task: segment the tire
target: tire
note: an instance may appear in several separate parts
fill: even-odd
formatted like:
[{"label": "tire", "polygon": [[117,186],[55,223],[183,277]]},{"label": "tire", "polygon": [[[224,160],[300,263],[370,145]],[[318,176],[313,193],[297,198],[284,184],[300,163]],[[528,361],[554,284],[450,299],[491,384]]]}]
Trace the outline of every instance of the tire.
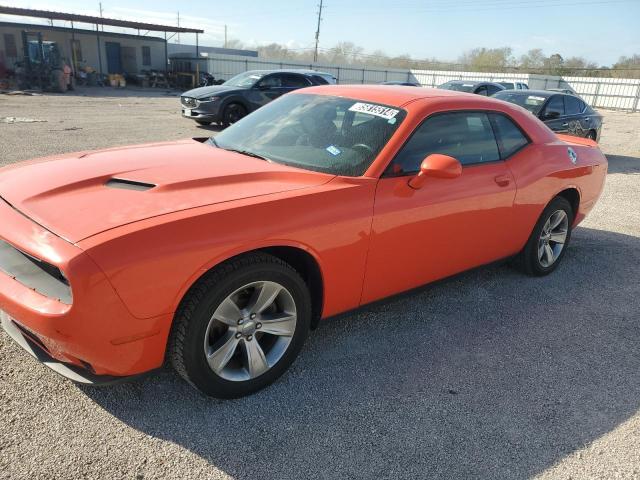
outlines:
[{"label": "tire", "polygon": [[211,125],[212,122],[208,121],[196,120],[196,123],[203,126],[207,126]]},{"label": "tire", "polygon": [[[280,377],[293,362],[299,353],[309,332],[311,317],[311,297],[307,286],[296,270],[284,261],[268,254],[256,253],[229,261],[217,267],[195,284],[184,298],[175,316],[169,340],[167,354],[169,361],[180,376],[205,394],[213,397],[226,399],[245,396],[266,387]],[[270,297],[277,290],[276,285],[282,288],[268,308],[254,315],[252,304],[266,304],[259,299]],[[244,319],[243,323],[234,321],[238,314]],[[266,330],[281,331],[274,334]]]},{"label": "tire", "polygon": [[586,138],[597,142],[597,132],[593,130],[590,130],[587,134]]},{"label": "tire", "polygon": [[[573,224],[574,214],[571,206],[565,198],[558,196],[553,199],[543,211],[530,236],[524,248],[515,259],[514,263],[516,267],[528,275],[537,276],[548,275],[556,269],[564,256],[569,245],[571,236],[571,225]],[[562,220],[560,225],[555,229],[550,230],[555,234],[549,236],[544,230],[563,215],[566,221]],[[562,225],[566,225],[566,233],[562,243],[552,239],[561,240]],[[553,252],[553,259],[550,263],[549,251]]]},{"label": "tire", "polygon": [[235,123],[248,114],[247,110],[244,106],[239,103],[234,102],[226,106],[223,111],[223,119],[222,124],[227,127]]}]

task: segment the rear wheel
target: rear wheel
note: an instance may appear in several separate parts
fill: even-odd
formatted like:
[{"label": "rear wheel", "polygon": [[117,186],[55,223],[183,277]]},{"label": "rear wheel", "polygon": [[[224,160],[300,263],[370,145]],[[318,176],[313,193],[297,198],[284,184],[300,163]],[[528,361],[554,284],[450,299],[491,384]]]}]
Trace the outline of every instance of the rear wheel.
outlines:
[{"label": "rear wheel", "polygon": [[229,126],[235,123],[247,115],[247,111],[245,107],[238,103],[231,103],[224,108],[223,115],[223,126]]},{"label": "rear wheel", "polygon": [[527,274],[537,276],[547,275],[557,268],[567,249],[570,239],[574,215],[570,204],[564,197],[556,197],[547,206],[540,217],[525,247],[516,259],[516,265]]},{"label": "rear wheel", "polygon": [[206,394],[218,398],[235,398],[255,392],[276,380],[296,358],[308,334],[311,315],[311,301],[307,285],[291,266],[277,258],[266,254],[255,254],[231,261],[214,270],[197,284],[184,299],[176,315],[168,348],[169,361],[183,378]]}]

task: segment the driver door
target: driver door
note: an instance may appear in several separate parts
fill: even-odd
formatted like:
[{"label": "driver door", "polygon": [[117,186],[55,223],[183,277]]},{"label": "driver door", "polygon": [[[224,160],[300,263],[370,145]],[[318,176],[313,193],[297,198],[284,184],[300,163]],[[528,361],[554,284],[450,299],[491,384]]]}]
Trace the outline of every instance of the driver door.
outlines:
[{"label": "driver door", "polygon": [[568,122],[565,113],[565,109],[563,97],[562,95],[553,95],[548,101],[542,112],[540,117],[550,129],[557,133],[565,134],[568,133]]},{"label": "driver door", "polygon": [[252,106],[252,111],[267,104],[282,95],[286,90],[283,86],[283,74],[277,74],[271,74],[264,77],[255,84],[251,91],[250,99]]},{"label": "driver door", "polygon": [[[509,229],[513,219],[513,204],[516,188],[514,178],[500,155],[488,114],[476,111],[438,114],[430,117],[419,126],[396,156],[377,186],[369,253],[361,303],[367,303],[505,257],[518,251]],[[408,181],[416,174],[423,159],[433,153],[449,155],[459,160],[462,165],[462,175],[452,179],[429,178],[421,189],[415,190],[408,186]]]}]

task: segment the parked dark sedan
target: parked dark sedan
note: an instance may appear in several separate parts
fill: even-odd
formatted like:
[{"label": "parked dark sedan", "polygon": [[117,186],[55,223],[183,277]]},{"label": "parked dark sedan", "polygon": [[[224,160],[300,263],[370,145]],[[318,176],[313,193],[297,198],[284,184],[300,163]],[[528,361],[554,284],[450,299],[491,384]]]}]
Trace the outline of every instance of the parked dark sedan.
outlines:
[{"label": "parked dark sedan", "polygon": [[421,85],[419,84],[414,82],[402,81],[386,81],[381,83],[381,85],[388,85],[407,86],[411,86],[418,87]]},{"label": "parked dark sedan", "polygon": [[220,85],[202,87],[190,90],[181,95],[182,113],[183,117],[191,119],[202,125],[208,125],[215,122],[227,126],[236,122],[244,116],[284,94],[297,89],[315,85],[336,84],[336,78],[331,74],[309,70],[254,70],[239,74]]},{"label": "parked dark sedan", "polygon": [[505,89],[505,87],[497,83],[492,82],[480,81],[452,80],[437,87],[440,89],[444,89],[463,92],[471,93],[486,96],[491,96],[496,93]]},{"label": "parked dark sedan", "polygon": [[520,91],[509,90],[499,92],[493,96],[495,98],[516,104],[528,110],[539,118],[555,132],[588,138],[595,141],[599,141],[602,124],[602,116],[596,112],[580,98],[574,95],[542,90],[536,90]]}]

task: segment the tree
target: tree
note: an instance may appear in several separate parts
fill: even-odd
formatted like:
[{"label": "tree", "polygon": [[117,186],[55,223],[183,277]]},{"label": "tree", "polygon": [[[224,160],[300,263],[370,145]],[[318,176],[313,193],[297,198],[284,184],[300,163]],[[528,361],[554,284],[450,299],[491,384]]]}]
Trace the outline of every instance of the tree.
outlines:
[{"label": "tree", "polygon": [[488,72],[495,71],[503,71],[511,67],[515,66],[515,60],[512,54],[512,50],[509,46],[495,49],[481,48],[477,48],[464,53],[459,57],[459,62],[471,70]]},{"label": "tree", "polygon": [[323,57],[331,63],[345,64],[360,63],[361,59],[360,58],[364,51],[362,47],[357,46],[351,42],[340,42],[330,49]]},{"label": "tree", "polygon": [[271,59],[292,59],[296,57],[295,53],[291,51],[285,46],[275,43],[271,43],[271,44],[259,46],[256,49],[260,57]]},{"label": "tree", "polygon": [[542,50],[538,48],[536,49],[530,49],[527,53],[522,55],[519,60],[519,66],[521,69],[525,69],[530,72],[541,71],[544,66],[546,58]]},{"label": "tree", "polygon": [[613,76],[620,78],[640,78],[640,54],[635,54],[630,57],[623,56],[619,58],[618,62],[613,65]]},{"label": "tree", "polygon": [[235,49],[241,49],[245,48],[245,46],[242,41],[241,41],[237,39],[229,39],[226,43],[226,48]]},{"label": "tree", "polygon": [[545,73],[558,76],[562,75],[562,71],[564,63],[564,59],[560,54],[556,53],[545,59],[544,63],[544,67]]}]

